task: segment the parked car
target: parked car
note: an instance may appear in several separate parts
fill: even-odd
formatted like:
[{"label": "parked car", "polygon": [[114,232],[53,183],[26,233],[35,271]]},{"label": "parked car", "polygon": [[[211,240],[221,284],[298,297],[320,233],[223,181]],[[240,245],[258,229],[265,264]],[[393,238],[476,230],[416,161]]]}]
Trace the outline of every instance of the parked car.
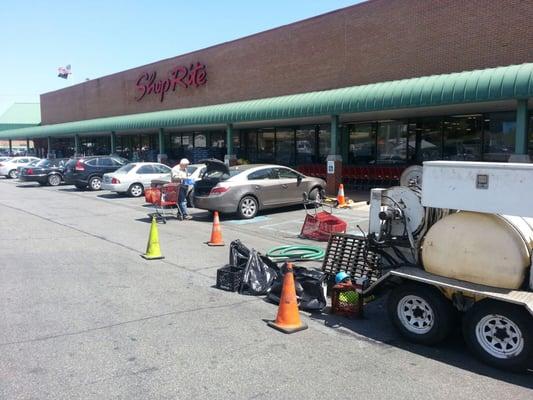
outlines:
[{"label": "parked car", "polygon": [[25,165],[23,165],[17,166],[17,177],[19,177],[20,179],[20,174],[23,168],[35,166],[35,165],[42,160],[38,159],[36,160],[34,160],[29,163]]},{"label": "parked car", "polygon": [[17,178],[18,175],[17,170],[18,167],[29,165],[28,164],[33,161],[40,159],[36,157],[13,157],[8,160],[0,162],[0,176],[4,176],[11,179]]},{"label": "parked car", "polygon": [[0,158],[0,162],[7,161],[11,159],[13,157],[7,156],[3,156],[1,157]]},{"label": "parked car", "polygon": [[111,173],[107,173],[103,175],[102,189],[119,193],[126,193],[133,197],[139,197],[143,195],[145,187],[150,187],[152,180],[166,180],[170,181],[171,168],[163,164],[151,162],[139,162],[128,164]]},{"label": "parked car", "polygon": [[278,165],[260,164],[253,164],[229,167],[221,161],[215,160],[206,160],[206,169],[200,181],[196,182],[194,189],[194,203],[197,208],[225,213],[237,213],[239,217],[246,219],[255,217],[260,210],[303,203],[303,194],[308,194],[309,199],[316,200],[320,198],[326,187],[326,182],[319,178],[308,177],[290,168]]},{"label": "parked car", "polygon": [[66,165],[64,177],[66,183],[74,185],[77,189],[84,189],[88,187],[91,190],[95,191],[101,189],[103,174],[113,172],[125,165],[129,163],[129,161],[118,156],[90,156],[84,157],[72,158]]},{"label": "parked car", "polygon": [[19,180],[27,182],[36,182],[42,185],[59,186],[63,180],[63,176],[68,159],[64,158],[57,159],[43,159],[38,161],[34,164],[30,164],[24,167],[20,167]]}]

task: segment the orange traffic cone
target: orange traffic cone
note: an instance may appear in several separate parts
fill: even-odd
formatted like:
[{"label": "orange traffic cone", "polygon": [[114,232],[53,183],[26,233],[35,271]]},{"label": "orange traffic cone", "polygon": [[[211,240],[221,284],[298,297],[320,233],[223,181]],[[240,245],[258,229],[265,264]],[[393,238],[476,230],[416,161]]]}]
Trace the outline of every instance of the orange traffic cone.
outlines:
[{"label": "orange traffic cone", "polygon": [[342,206],[346,205],[345,195],[344,192],[344,188],[343,184],[340,184],[339,187],[337,198],[338,206]]},{"label": "orange traffic cone", "polygon": [[214,211],[214,215],[212,231],[210,241],[206,243],[210,246],[223,246],[225,245],[222,238],[222,234],[220,224],[218,211]]},{"label": "orange traffic cone", "polygon": [[307,329],[307,325],[301,321],[298,309],[292,264],[287,262],[286,266],[287,270],[284,276],[283,284],[277,316],[275,321],[267,321],[268,325],[284,333],[292,333]]}]

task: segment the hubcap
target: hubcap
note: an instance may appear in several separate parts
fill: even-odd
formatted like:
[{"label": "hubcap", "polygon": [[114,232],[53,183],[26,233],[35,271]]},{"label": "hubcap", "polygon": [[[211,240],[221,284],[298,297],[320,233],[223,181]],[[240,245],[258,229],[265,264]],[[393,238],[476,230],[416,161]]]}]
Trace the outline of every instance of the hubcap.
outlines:
[{"label": "hubcap", "polygon": [[397,314],[403,326],[412,333],[419,334],[425,334],[429,332],[433,326],[434,322],[434,314],[432,309],[428,303],[423,298],[413,295],[409,295],[401,299],[397,306]]},{"label": "hubcap", "polygon": [[91,182],[91,187],[96,190],[99,190],[101,187],[101,183],[100,179],[93,179]]},{"label": "hubcap", "polygon": [[51,185],[55,186],[59,184],[59,177],[54,175],[55,176],[50,177],[49,182]]},{"label": "hubcap", "polygon": [[257,206],[256,205],[255,201],[252,199],[247,198],[246,200],[245,198],[241,204],[241,211],[243,215],[247,217],[251,217],[255,214]]},{"label": "hubcap", "polygon": [[524,339],[520,328],[511,320],[504,316],[495,314],[484,316],[477,324],[475,330],[477,340],[484,351],[497,358],[504,359],[515,356],[521,353],[524,347]]},{"label": "hubcap", "polygon": [[9,173],[9,174],[11,178],[16,178],[18,175],[17,171],[14,170]]},{"label": "hubcap", "polygon": [[142,188],[138,185],[134,185],[131,190],[132,195],[136,197],[140,196],[142,193]]}]

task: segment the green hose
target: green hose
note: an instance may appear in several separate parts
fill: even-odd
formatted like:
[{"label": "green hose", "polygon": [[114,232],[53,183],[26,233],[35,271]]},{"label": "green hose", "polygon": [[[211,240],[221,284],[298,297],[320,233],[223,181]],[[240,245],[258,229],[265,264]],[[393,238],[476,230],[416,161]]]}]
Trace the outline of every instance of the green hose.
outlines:
[{"label": "green hose", "polygon": [[275,247],[269,250],[266,255],[274,261],[279,261],[290,260],[297,261],[320,260],[324,258],[325,254],[325,250],[321,248],[316,246],[302,245],[286,245]]}]

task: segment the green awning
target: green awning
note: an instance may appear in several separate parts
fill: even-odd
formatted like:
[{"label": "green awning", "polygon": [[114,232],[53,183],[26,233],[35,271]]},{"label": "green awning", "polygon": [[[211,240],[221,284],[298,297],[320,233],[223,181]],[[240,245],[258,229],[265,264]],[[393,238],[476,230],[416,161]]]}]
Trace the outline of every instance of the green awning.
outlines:
[{"label": "green awning", "polygon": [[40,103],[13,103],[4,113],[0,115],[0,131],[16,129],[26,127],[31,127],[39,125],[41,121],[40,112]]},{"label": "green awning", "polygon": [[533,97],[533,62],[525,64],[407,79],[322,91],[192,108],[161,111],[88,120],[12,130],[0,132],[0,139],[12,139],[35,138],[51,136],[67,136],[102,132],[151,129],[186,126],[202,126],[244,122],[287,119],[387,110],[416,108],[460,104],[500,101]]}]

